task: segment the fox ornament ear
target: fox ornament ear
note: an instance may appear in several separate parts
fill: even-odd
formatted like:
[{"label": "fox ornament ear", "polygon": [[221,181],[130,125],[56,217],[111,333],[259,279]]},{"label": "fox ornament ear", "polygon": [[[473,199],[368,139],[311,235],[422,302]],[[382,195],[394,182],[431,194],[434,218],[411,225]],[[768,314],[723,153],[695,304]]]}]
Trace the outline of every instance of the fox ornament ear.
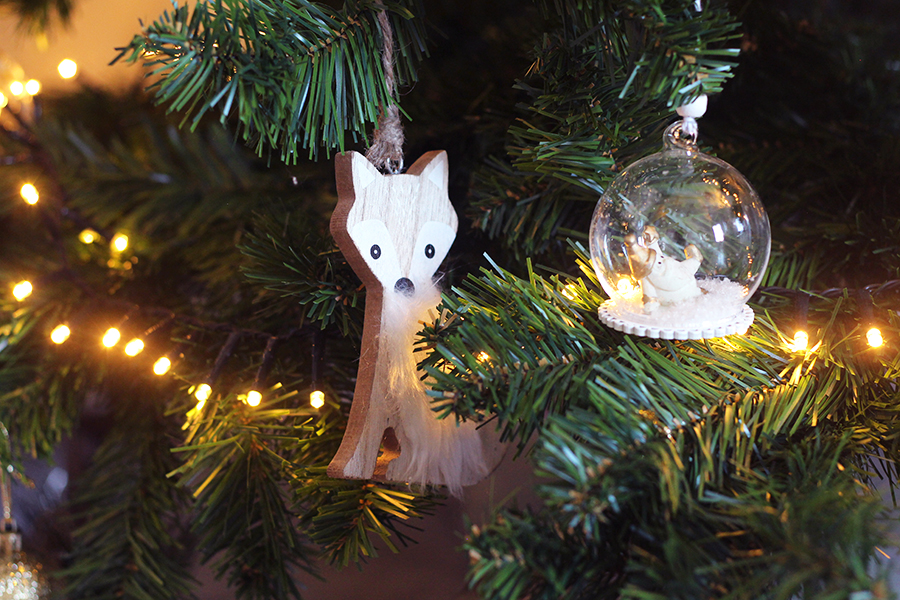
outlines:
[{"label": "fox ornament ear", "polygon": [[453,494],[485,477],[503,455],[496,433],[471,422],[458,423],[454,418],[437,419],[417,366],[418,358],[412,353],[416,334],[441,299],[433,278],[455,238],[458,220],[448,196],[448,159],[445,151],[432,151],[419,158],[405,174],[383,175],[363,156],[354,152],[336,156],[336,175],[339,200],[330,223],[331,232],[344,256],[366,287],[366,303],[359,369],[349,420],[340,448],[327,469],[330,477],[386,480],[425,485],[446,485]]}]

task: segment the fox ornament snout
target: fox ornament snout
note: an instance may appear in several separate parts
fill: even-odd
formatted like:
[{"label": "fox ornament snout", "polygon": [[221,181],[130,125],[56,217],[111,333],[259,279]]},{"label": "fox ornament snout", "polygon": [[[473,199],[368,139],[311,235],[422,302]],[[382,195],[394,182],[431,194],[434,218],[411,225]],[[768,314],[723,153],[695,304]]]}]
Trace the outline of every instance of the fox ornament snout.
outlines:
[{"label": "fox ornament snout", "polygon": [[453,493],[483,478],[499,459],[501,450],[493,435],[477,430],[475,423],[436,418],[413,352],[416,333],[440,301],[440,292],[433,279],[454,240],[459,222],[447,193],[449,167],[445,151],[425,153],[404,175],[382,175],[363,155],[353,152],[335,157],[339,201],[331,220],[331,232],[347,260],[367,288],[366,307],[359,370],[349,421],[340,448],[327,469],[330,476],[343,478],[376,479],[448,486]]}]

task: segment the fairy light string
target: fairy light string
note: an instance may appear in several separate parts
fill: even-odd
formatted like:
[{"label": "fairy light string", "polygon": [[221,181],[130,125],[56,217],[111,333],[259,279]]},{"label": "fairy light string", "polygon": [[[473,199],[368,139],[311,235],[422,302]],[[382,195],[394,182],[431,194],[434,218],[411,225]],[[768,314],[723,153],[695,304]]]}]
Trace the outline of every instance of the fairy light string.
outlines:
[{"label": "fairy light string", "polygon": [[[254,382],[246,396],[248,405],[258,404],[279,343],[297,335],[312,335],[310,403],[317,409],[324,404],[324,394],[319,388],[319,376],[324,338],[320,329],[308,325],[276,334],[176,313],[165,307],[145,306],[99,294],[71,268],[59,222],[66,219],[81,228],[79,239],[86,244],[102,239],[109,243],[111,253],[123,253],[131,243],[126,234],[102,227],[67,205],[70,200],[51,158],[27,123],[16,111],[8,110],[18,126],[15,130],[0,123],[0,133],[24,145],[31,153],[0,157],[2,164],[34,163],[43,169],[51,186],[50,191],[42,190],[32,182],[26,182],[21,192],[24,200],[35,207],[59,254],[62,268],[36,282],[21,280],[15,284],[11,294],[19,302],[26,302],[39,287],[63,278],[72,283],[88,296],[93,304],[105,310],[120,311],[125,314],[124,323],[132,314],[161,320],[140,335],[125,339],[124,353],[134,358],[144,351],[147,338],[161,328],[179,325],[213,333],[227,333],[227,340],[218,353],[212,372],[201,385],[210,389],[241,338],[266,339],[266,345]],[[803,352],[808,344],[807,317],[811,298],[835,298],[847,294],[855,296],[863,323],[870,324],[866,337],[870,346],[876,348],[886,343],[873,311],[873,296],[900,289],[900,279],[853,289],[837,288],[807,292],[778,287],[760,287],[758,294],[793,298],[795,313],[793,339],[788,346],[789,351]],[[403,135],[398,108],[394,103],[381,107],[382,115],[367,157],[385,171],[396,173],[402,169],[403,159],[402,149]],[[386,88],[392,93],[396,92],[393,61],[394,41],[388,13],[384,6],[379,6],[378,21],[383,40],[382,57]],[[153,363],[153,372],[160,375],[170,372],[174,362],[182,353],[183,349],[161,356]],[[705,111],[705,96],[679,110],[688,125]],[[65,344],[74,333],[71,323],[59,323],[50,334],[51,342]],[[122,336],[119,328],[107,330],[109,347],[118,345]],[[698,0],[695,8],[702,11],[702,3]]]},{"label": "fairy light string", "polygon": [[314,333],[311,351],[312,355],[310,405],[314,408],[319,409],[323,407],[325,403],[325,395],[319,386],[319,375],[324,352],[325,337],[323,332],[319,330]]},{"label": "fairy light string", "polygon": [[274,363],[275,355],[275,347],[282,341],[276,336],[272,336],[267,341],[262,357],[260,365],[258,369],[252,386],[246,396],[246,403],[251,406],[258,406],[262,400],[262,394],[261,390],[265,388],[268,375]]},{"label": "fairy light string", "polygon": [[[211,385],[217,378],[238,340],[242,338],[263,339],[267,341],[261,364],[251,390],[258,393],[252,396],[248,394],[247,403],[252,405],[261,398],[261,390],[274,360],[276,344],[297,335],[309,335],[312,339],[312,368],[310,402],[313,407],[320,408],[324,405],[324,394],[318,387],[321,353],[324,337],[320,329],[311,325],[291,329],[279,335],[264,331],[239,327],[229,323],[209,321],[186,315],[178,314],[167,308],[141,305],[100,295],[82,281],[80,287],[90,294],[93,304],[103,310],[121,311],[125,315],[120,322],[120,326],[133,317],[158,317],[158,321],[140,335],[145,338],[164,328],[182,325],[213,333],[228,333],[228,339],[220,351],[212,373],[201,385],[207,387],[201,395],[211,393]],[[810,301],[819,298],[828,299],[848,295],[856,296],[863,322],[875,325],[873,296],[900,290],[900,279],[877,284],[872,284],[856,290],[837,288],[809,292],[780,287],[763,287],[758,290],[758,294],[792,298],[797,316],[795,324],[805,323]],[[49,335],[55,344],[63,344],[71,337],[72,331],[68,324],[61,324]],[[79,276],[67,267],[45,277],[46,281],[79,280]],[[173,364],[170,356],[162,356],[153,365],[153,372],[160,375],[167,373]],[[881,331],[873,326],[867,336],[870,346],[877,347],[885,343]],[[164,368],[160,363],[164,358],[166,362]],[[34,292],[34,283],[29,291]],[[803,348],[793,348],[795,352]]]},{"label": "fairy light string", "polygon": [[[68,265],[44,278],[48,282],[64,279],[74,283],[90,297],[94,305],[106,310],[120,311],[125,314],[120,324],[127,322],[133,314],[161,319],[133,341],[140,340],[143,350],[143,339],[165,326],[171,327],[177,324],[214,333],[228,333],[228,339],[220,351],[211,375],[198,388],[205,400],[211,392],[211,385],[217,378],[238,340],[245,337],[268,340],[261,365],[250,391],[257,392],[251,396],[248,391],[246,402],[252,406],[261,400],[261,391],[275,355],[275,348],[278,343],[296,335],[310,335],[314,338],[311,347],[313,351],[310,402],[313,407],[320,408],[324,405],[324,394],[318,386],[323,338],[320,328],[309,326],[291,329],[279,335],[269,332],[236,326],[230,323],[215,322],[175,313],[168,308],[142,305],[101,295],[85,282]],[[873,296],[900,290],[900,279],[877,284],[872,284],[856,290],[837,288],[808,292],[773,286],[760,288],[757,294],[793,298],[796,317],[794,322],[797,328],[793,345],[787,347],[795,352],[805,350],[808,338],[801,344],[796,334],[805,327],[811,298],[837,298],[845,294],[856,296],[863,322],[873,325],[866,334],[869,345],[876,348],[886,343],[874,317]],[[35,290],[35,284],[23,279],[13,288],[12,295],[21,302],[28,299]],[[72,335],[71,325],[62,323],[49,335],[55,344],[64,344]],[[173,364],[170,357],[162,356],[153,364],[153,373],[166,374]],[[140,351],[132,353],[125,353],[135,357]],[[116,339],[110,346],[115,346],[120,340]]]},{"label": "fairy light string", "polygon": [[[205,385],[210,389],[200,393],[211,393],[211,385],[217,378],[238,341],[243,338],[267,339],[261,365],[251,390],[257,392],[249,398],[256,399],[274,362],[276,345],[296,336],[312,334],[320,329],[309,325],[290,328],[278,334],[175,313],[166,307],[146,306],[100,294],[71,268],[63,234],[59,222],[67,219],[80,229],[79,240],[86,245],[102,239],[110,243],[110,254],[121,254],[131,245],[126,233],[112,231],[94,222],[69,206],[70,197],[61,184],[59,175],[51,158],[25,120],[14,111],[7,111],[15,118],[16,130],[0,123],[0,133],[26,147],[29,152],[3,158],[4,164],[33,163],[43,170],[52,189],[42,190],[31,181],[24,195],[35,200],[34,204],[59,256],[61,268],[38,281],[44,285],[64,280],[74,285],[90,299],[90,304],[101,311],[114,311],[127,314],[118,327],[107,329],[101,345],[111,349],[121,343],[123,323],[132,315],[162,319],[138,336],[125,338],[123,353],[133,358],[141,354],[146,347],[146,340],[161,328],[186,327],[211,333],[225,333],[229,336],[220,350],[213,370],[197,389]],[[186,349],[184,343],[174,351],[157,357],[150,369],[159,376],[170,373],[176,361]],[[81,334],[71,320],[56,325],[50,333],[50,340],[57,345],[66,344],[74,335]],[[386,11],[381,11],[379,21],[385,40],[385,66],[392,61],[393,37]],[[16,284],[13,295],[19,302],[26,301],[40,284],[36,281],[22,280]],[[396,160],[396,154],[390,148],[390,138],[380,146],[386,149],[386,160]],[[389,121],[392,115],[399,121],[396,107],[389,107],[385,112]],[[393,66],[388,75],[393,78]],[[390,132],[390,126],[383,131]],[[402,152],[399,159],[402,166]]]},{"label": "fairy light string", "polygon": [[[277,335],[266,331],[236,326],[230,323],[205,320],[193,316],[176,313],[166,307],[144,306],[127,301],[106,297],[98,294],[85,284],[91,299],[91,314],[107,314],[111,311],[123,314],[115,326],[96,332],[98,347],[112,349],[118,346],[126,356],[135,357],[142,353],[148,340],[159,335],[170,336],[172,328],[179,326],[214,334],[227,333],[227,339],[219,351],[212,370],[197,389],[205,385],[209,388],[205,393],[211,393],[211,387],[219,377],[236,345],[242,339],[265,339],[267,342],[253,388],[257,392],[265,385],[265,381],[274,363],[276,346],[280,343],[298,336],[313,335],[320,331],[318,327],[308,324],[304,326],[291,328]],[[77,324],[87,320],[86,308],[65,322],[58,323],[49,334],[50,341],[57,345],[62,345],[68,342],[77,329],[83,332],[84,328]],[[174,351],[157,357],[150,370],[157,376],[169,373],[176,360],[186,352],[193,334],[189,332]],[[152,325],[133,337],[125,335],[127,324],[131,321],[149,318],[157,319]],[[64,269],[53,274],[48,280],[70,280],[78,276],[69,269]],[[20,293],[23,285],[19,282]]]}]

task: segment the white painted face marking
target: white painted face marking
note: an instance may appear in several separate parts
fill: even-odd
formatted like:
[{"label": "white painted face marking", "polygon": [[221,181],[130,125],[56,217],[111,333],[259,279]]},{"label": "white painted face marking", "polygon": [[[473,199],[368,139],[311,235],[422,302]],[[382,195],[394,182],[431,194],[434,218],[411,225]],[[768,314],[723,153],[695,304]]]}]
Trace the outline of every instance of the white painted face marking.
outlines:
[{"label": "white painted face marking", "polygon": [[385,289],[393,289],[396,281],[403,276],[394,242],[385,224],[379,220],[366,220],[355,225],[350,232],[352,240],[369,268]]},{"label": "white painted face marking", "polygon": [[446,256],[455,238],[455,232],[453,228],[446,224],[434,221],[430,221],[423,224],[417,237],[415,244],[408,277],[413,281],[416,286],[428,284]]}]

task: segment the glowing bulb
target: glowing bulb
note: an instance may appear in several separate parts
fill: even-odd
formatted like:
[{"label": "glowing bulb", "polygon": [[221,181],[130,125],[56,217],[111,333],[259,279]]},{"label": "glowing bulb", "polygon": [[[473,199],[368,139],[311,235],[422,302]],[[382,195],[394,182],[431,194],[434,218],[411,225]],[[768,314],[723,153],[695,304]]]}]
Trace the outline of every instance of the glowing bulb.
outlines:
[{"label": "glowing bulb", "polygon": [[477,359],[480,362],[484,362],[488,360],[491,358],[489,354],[483,351],[478,354]]},{"label": "glowing bulb", "polygon": [[21,96],[25,91],[25,85],[20,81],[14,81],[10,83],[9,88],[13,96]]},{"label": "glowing bulb", "polygon": [[58,67],[58,71],[60,75],[63,79],[69,79],[75,76],[77,72],[77,64],[73,60],[69,59],[65,59],[59,63]]},{"label": "glowing bulb", "polygon": [[144,344],[142,340],[135,338],[128,342],[124,349],[125,354],[128,356],[133,357],[142,352],[144,348]]},{"label": "glowing bulb", "polygon": [[39,81],[34,79],[25,82],[24,89],[27,94],[32,96],[36,95],[40,92],[41,86]]},{"label": "glowing bulb", "polygon": [[634,291],[634,287],[631,281],[626,278],[621,278],[617,283],[617,291],[623,294],[628,294]]},{"label": "glowing bulb", "polygon": [[110,348],[116,345],[120,339],[121,335],[118,329],[114,328],[109,328],[105,333],[102,339],[102,343],[105,347]]},{"label": "glowing bulb", "polygon": [[575,292],[578,288],[573,284],[567,284],[562,291],[562,295],[570,300],[576,300],[576,296]]},{"label": "glowing bulb", "polygon": [[128,246],[129,240],[127,235],[119,233],[114,236],[111,242],[111,246],[115,251],[119,252],[123,252]]},{"label": "glowing bulb", "polygon": [[18,283],[14,286],[13,291],[13,295],[17,301],[21,301],[30,296],[33,290],[33,286],[29,281],[25,280]]},{"label": "glowing bulb", "polygon": [[79,235],[79,239],[82,243],[87,244],[91,244],[98,238],[95,232],[89,229],[84,229]]},{"label": "glowing bulb", "polygon": [[71,332],[69,328],[65,325],[58,325],[51,333],[50,337],[53,342],[57,344],[61,344],[65,342],[69,337]]},{"label": "glowing bulb", "polygon": [[793,352],[801,352],[806,350],[808,346],[809,338],[808,334],[802,330],[798,330],[795,334],[792,342],[787,344],[789,349]]},{"label": "glowing bulb", "polygon": [[246,403],[250,406],[254,407],[259,405],[261,401],[262,397],[261,393],[255,390],[252,390],[247,394]]},{"label": "glowing bulb", "polygon": [[153,366],[153,370],[154,374],[159,375],[163,375],[168,372],[171,366],[171,361],[167,357],[163,356],[156,361]]},{"label": "glowing bulb", "polygon": [[20,188],[20,193],[25,202],[30,205],[34,205],[38,202],[39,198],[39,194],[37,190],[34,185],[30,183],[26,183]]},{"label": "glowing bulb", "polygon": [[2,93],[0,93],[0,110],[8,105],[8,98]]},{"label": "glowing bulb", "polygon": [[874,328],[869,329],[866,335],[867,341],[869,346],[875,348],[882,346],[884,344],[884,340],[881,331],[876,327],[872,327]]},{"label": "glowing bulb", "polygon": [[325,395],[322,391],[316,390],[310,394],[310,403],[312,407],[318,409],[323,407],[325,403]]},{"label": "glowing bulb", "polygon": [[208,384],[204,383],[199,386],[196,390],[194,394],[195,398],[198,400],[198,404],[196,408],[199,410],[210,396],[211,394],[211,388]]}]

